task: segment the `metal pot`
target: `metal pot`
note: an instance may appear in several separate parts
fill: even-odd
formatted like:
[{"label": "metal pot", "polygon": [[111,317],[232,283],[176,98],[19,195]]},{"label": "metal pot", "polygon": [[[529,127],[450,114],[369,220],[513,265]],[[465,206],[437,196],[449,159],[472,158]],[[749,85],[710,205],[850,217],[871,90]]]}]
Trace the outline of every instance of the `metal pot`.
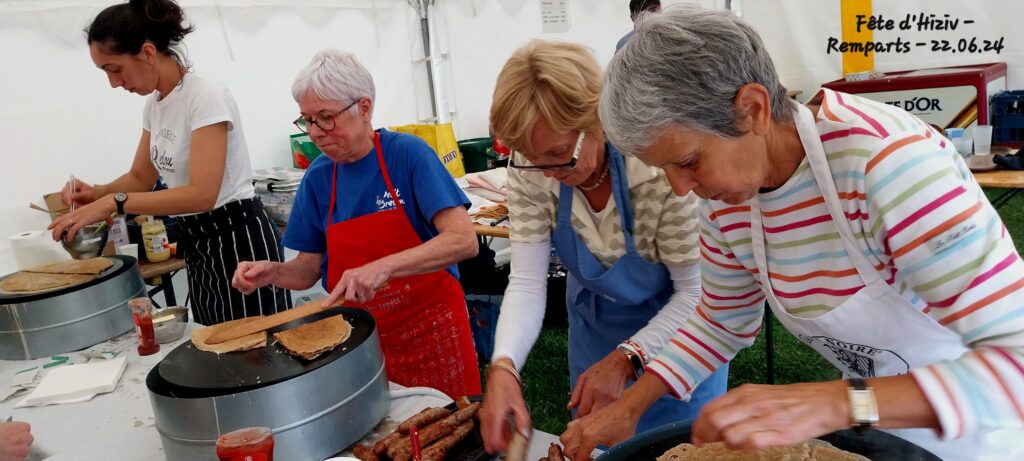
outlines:
[{"label": "metal pot", "polygon": [[287,460],[311,460],[329,457],[361,439],[382,420],[389,406],[384,360],[374,320],[367,312],[352,308],[337,308],[270,330],[277,331],[340,313],[353,325],[352,335],[342,344],[310,362],[291,356],[277,343],[254,350],[221,354],[199,351],[189,341],[172,350],[147,376],[147,386],[166,458],[170,460],[215,460],[215,443],[219,435],[246,427],[270,427],[273,431],[276,458]]},{"label": "metal pot", "polygon": [[[878,430],[872,430],[862,434],[858,434],[851,430],[842,430],[817,438],[826,441],[838,448],[864,456],[874,461],[941,461],[941,459],[922,448],[905,440]],[[596,461],[653,461],[670,449],[680,444],[690,442],[691,421],[682,421],[659,427],[637,435],[630,439],[612,447],[597,458]]]},{"label": "metal pot", "polygon": [[146,296],[145,286],[135,258],[122,256],[109,256],[114,265],[92,280],[81,284],[39,294],[19,295],[0,294],[0,360],[27,360],[80,350],[121,335],[134,327],[131,312],[126,302],[133,298]]}]

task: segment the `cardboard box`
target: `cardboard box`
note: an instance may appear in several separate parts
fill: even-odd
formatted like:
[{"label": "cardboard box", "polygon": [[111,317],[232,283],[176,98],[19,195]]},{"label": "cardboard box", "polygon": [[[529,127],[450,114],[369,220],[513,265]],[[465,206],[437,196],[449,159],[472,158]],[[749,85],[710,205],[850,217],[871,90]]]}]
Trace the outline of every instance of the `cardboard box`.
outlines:
[{"label": "cardboard box", "polygon": [[[43,196],[46,207],[49,211],[63,214],[69,212],[69,205],[64,204],[60,192],[53,192]],[[51,221],[57,216],[51,215]]]},{"label": "cardboard box", "polygon": [[914,70],[888,73],[885,78],[856,81],[837,80],[821,85],[826,88],[859,96],[903,108],[943,132],[947,128],[955,127],[968,129],[978,124],[990,124],[990,97],[1006,88],[1006,63],[999,62],[979,65]]}]

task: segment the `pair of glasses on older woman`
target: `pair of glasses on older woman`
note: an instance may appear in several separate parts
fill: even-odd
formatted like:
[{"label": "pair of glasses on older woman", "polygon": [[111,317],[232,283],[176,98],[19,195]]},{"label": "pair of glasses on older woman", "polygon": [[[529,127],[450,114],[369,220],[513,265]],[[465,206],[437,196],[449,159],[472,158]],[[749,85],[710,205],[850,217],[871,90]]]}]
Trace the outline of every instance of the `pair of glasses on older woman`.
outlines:
[{"label": "pair of glasses on older woman", "polygon": [[311,125],[315,125],[323,131],[332,131],[336,126],[336,120],[337,116],[345,112],[360,101],[363,98],[358,98],[344,108],[332,114],[321,113],[313,117],[305,116],[301,116],[292,122],[301,132],[308,134]]},{"label": "pair of glasses on older woman", "polygon": [[540,165],[520,165],[514,164],[514,154],[509,159],[509,167],[518,169],[539,171],[548,170],[563,171],[575,169],[583,145],[583,141],[585,137],[585,131],[581,130],[573,149],[572,157],[568,162],[560,164]]}]

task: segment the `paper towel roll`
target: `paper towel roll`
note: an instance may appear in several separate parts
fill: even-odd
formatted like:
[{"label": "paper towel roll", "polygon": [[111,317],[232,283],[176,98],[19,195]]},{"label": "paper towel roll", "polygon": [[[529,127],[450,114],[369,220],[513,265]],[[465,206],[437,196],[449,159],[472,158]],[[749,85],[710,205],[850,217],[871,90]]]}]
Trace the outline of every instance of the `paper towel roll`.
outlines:
[{"label": "paper towel roll", "polygon": [[69,259],[69,254],[64,251],[60,243],[53,241],[49,231],[28,231],[9,236],[11,247],[18,270],[49,263]]}]

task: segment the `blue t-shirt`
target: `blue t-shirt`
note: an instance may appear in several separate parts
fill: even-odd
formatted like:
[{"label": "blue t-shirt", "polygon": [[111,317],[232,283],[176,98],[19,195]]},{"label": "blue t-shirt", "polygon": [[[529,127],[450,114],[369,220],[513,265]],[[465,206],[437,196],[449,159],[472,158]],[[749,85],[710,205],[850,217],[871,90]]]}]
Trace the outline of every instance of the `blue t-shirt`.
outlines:
[{"label": "blue t-shirt", "polygon": [[[386,167],[396,192],[415,231],[424,242],[440,233],[431,223],[436,213],[444,209],[457,206],[468,207],[470,202],[443,165],[432,148],[421,139],[412,135],[379,129]],[[284,246],[297,251],[311,253],[323,253],[325,257],[321,266],[322,284],[327,290],[327,247],[326,234],[334,161],[322,154],[309,167],[298,189],[282,242]],[[382,176],[375,148],[368,155],[354,163],[337,165],[337,194],[333,217],[335,223],[381,211],[394,209],[395,205]],[[451,265],[446,270],[458,279],[457,265]]]}]

